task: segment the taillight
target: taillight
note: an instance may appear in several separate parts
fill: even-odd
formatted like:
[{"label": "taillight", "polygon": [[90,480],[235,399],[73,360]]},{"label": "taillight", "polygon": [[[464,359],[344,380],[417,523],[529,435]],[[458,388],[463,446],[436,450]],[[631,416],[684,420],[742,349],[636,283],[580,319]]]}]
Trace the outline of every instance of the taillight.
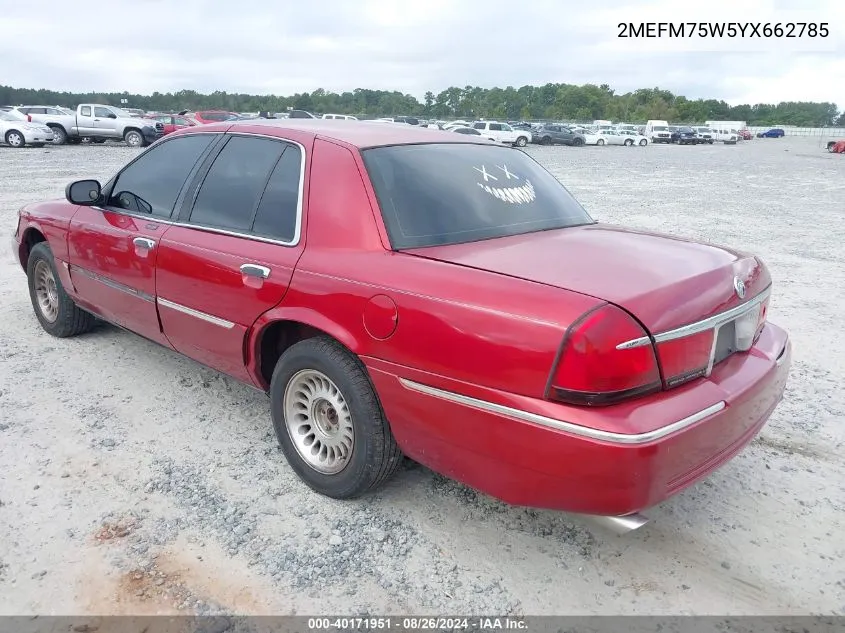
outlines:
[{"label": "taillight", "polygon": [[27,122],[32,122],[32,118],[31,115],[27,114],[26,117],[27,115]]},{"label": "taillight", "polygon": [[661,387],[660,373],[652,344],[650,340],[639,346],[619,349],[619,344],[636,339],[648,339],[648,334],[639,323],[625,311],[613,305],[606,304],[583,315],[569,328],[565,336],[562,350],[553,374],[547,397],[558,401],[576,405],[599,406],[613,404],[626,399],[658,391]]}]

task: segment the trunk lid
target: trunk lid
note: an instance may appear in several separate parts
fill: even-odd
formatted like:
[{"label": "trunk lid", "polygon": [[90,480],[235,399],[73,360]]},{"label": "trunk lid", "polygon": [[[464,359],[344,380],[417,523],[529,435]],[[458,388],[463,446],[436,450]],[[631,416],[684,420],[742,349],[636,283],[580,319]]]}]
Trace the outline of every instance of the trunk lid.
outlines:
[{"label": "trunk lid", "polygon": [[[653,335],[698,321],[738,306],[763,291],[770,283],[770,276],[764,265],[754,257],[728,248],[695,242],[670,236],[607,225],[596,224],[462,244],[411,249],[404,253],[519,278],[592,296],[615,304],[632,313]],[[743,282],[745,291],[742,297],[735,287],[736,278]]]}]

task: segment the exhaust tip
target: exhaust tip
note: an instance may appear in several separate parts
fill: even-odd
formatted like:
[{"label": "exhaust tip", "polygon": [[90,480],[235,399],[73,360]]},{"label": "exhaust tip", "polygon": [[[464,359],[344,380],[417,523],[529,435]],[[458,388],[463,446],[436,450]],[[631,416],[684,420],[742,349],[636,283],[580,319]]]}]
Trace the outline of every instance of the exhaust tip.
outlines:
[{"label": "exhaust tip", "polygon": [[618,535],[623,535],[638,529],[646,525],[650,521],[644,515],[637,513],[627,515],[621,516],[600,516],[590,515],[589,518],[594,522],[613,532]]}]

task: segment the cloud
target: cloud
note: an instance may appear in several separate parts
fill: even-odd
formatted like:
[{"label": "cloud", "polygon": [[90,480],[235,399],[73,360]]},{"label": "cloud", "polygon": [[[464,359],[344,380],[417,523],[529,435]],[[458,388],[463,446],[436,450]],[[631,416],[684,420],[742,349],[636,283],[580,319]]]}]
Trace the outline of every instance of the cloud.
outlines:
[{"label": "cloud", "polygon": [[[321,88],[338,92],[359,87],[400,90],[421,98],[427,90],[438,92],[452,85],[516,86],[554,82],[610,84],[619,93],[655,85],[692,98],[720,98],[733,104],[798,100],[833,101],[845,109],[845,3],[840,0],[803,0],[799,2],[703,0],[611,0],[599,3],[541,0],[515,4],[501,0],[433,0],[411,4],[387,0],[251,3],[216,0],[110,0],[106,12],[49,14],[24,3],[0,0],[4,36],[0,38],[1,82],[12,86],[79,91],[169,92],[184,89],[284,95]],[[828,23],[829,37],[781,39],[771,38],[618,38],[619,22],[738,22],[785,23],[792,20]]]}]

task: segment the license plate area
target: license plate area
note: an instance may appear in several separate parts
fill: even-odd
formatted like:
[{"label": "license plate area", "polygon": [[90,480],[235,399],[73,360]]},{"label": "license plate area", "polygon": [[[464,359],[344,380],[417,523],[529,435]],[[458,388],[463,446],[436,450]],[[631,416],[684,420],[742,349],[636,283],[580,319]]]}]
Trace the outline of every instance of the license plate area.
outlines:
[{"label": "license plate area", "polygon": [[735,321],[730,321],[717,329],[716,336],[715,346],[712,363],[714,365],[718,364],[726,359],[737,351],[736,332],[736,325]]}]

